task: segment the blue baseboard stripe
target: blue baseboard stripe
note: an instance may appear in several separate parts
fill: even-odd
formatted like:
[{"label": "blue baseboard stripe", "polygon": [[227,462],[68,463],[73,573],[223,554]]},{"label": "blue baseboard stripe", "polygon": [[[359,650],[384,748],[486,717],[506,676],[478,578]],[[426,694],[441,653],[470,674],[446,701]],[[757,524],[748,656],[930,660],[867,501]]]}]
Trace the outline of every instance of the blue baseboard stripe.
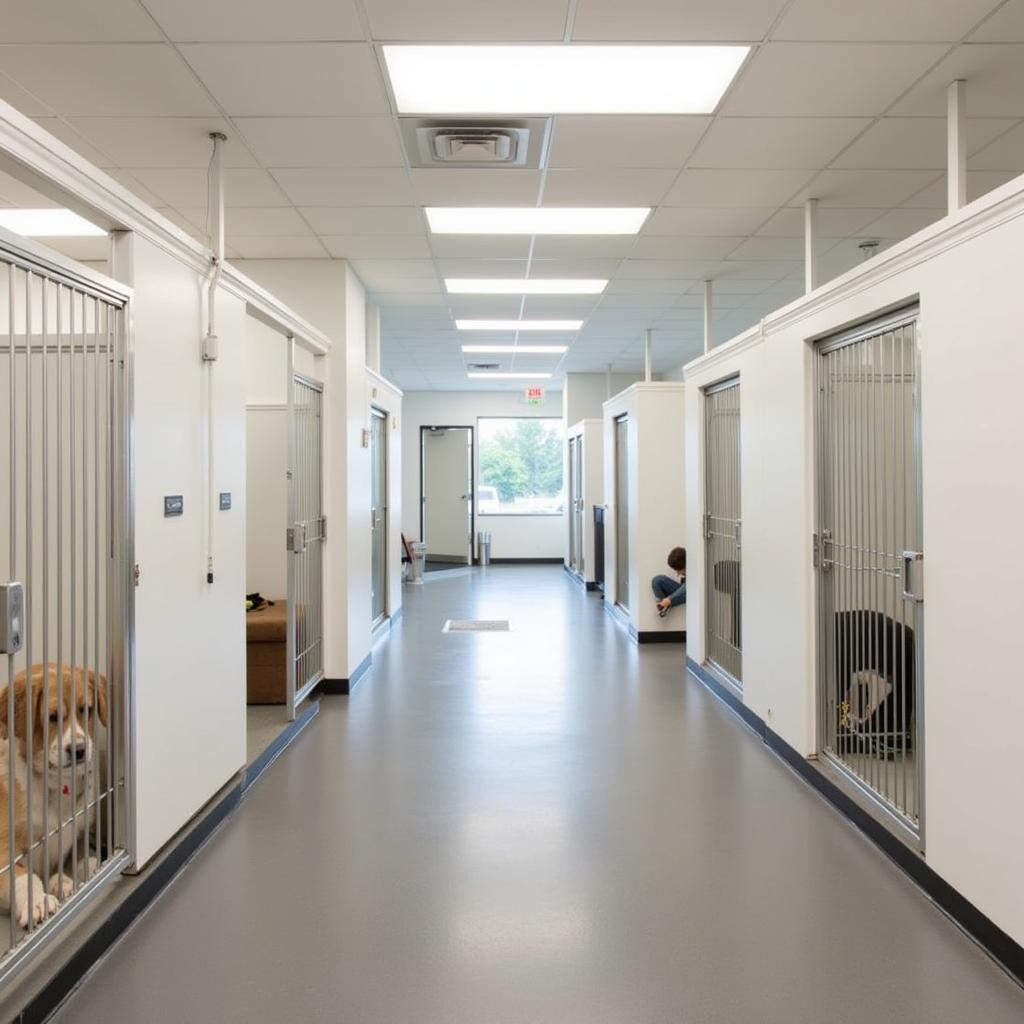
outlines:
[{"label": "blue baseboard stripe", "polygon": [[920,887],[934,903],[995,960],[1017,983],[1024,987],[1024,948],[1000,928],[928,865],[926,861],[902,842],[897,837],[853,800],[838,786],[776,733],[736,695],[693,660],[688,658],[687,667],[691,675],[734,711],[766,744],[771,750],[870,839]]}]

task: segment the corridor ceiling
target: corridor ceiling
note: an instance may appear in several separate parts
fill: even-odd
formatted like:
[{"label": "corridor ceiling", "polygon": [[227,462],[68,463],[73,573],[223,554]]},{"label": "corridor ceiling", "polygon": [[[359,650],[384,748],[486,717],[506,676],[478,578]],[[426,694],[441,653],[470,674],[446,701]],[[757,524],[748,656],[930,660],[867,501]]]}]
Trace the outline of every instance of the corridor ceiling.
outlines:
[{"label": "corridor ceiling", "polygon": [[[461,343],[512,342],[513,334],[464,335],[455,330],[455,318],[581,319],[578,334],[526,338],[570,345],[565,356],[516,356],[515,370],[574,371],[639,370],[644,328],[654,328],[654,369],[673,369],[702,350],[703,278],[715,279],[715,337],[724,341],[803,292],[802,202],[812,196],[820,200],[821,280],[858,264],[865,239],[889,245],[944,216],[945,86],[955,78],[967,78],[970,199],[1024,171],[1024,0],[324,0],[0,0],[0,95],[190,232],[204,238],[209,131],[227,133],[228,250],[233,258],[348,258],[382,312],[384,371],[407,389],[487,388],[488,382],[467,380]],[[753,49],[712,116],[640,115],[556,115],[541,166],[531,169],[413,168],[404,149],[380,47],[390,43],[740,43]],[[430,235],[423,207],[430,206],[652,206],[652,212],[638,236],[522,236]],[[604,294],[517,296],[447,295],[444,277],[608,278]],[[39,201],[12,179],[1,178],[0,203],[23,207]],[[74,239],[61,247],[87,258],[94,240]]]}]

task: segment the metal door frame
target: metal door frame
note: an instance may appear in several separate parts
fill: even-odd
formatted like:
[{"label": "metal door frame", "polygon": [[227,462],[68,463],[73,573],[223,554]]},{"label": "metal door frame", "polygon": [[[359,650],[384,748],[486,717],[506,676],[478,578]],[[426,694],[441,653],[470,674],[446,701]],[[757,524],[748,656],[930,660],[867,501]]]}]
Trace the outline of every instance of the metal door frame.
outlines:
[{"label": "metal door frame", "polygon": [[[619,428],[624,423],[626,427],[626,468],[629,469],[628,447],[629,443],[629,428],[630,416],[628,412],[612,418],[615,427],[613,449],[615,508],[615,525],[614,538],[616,558],[615,556],[615,592],[612,603],[627,612],[631,612],[630,605],[621,603],[620,596],[622,592],[622,576],[619,555],[620,525],[622,518],[620,508],[620,478],[621,462],[619,446]],[[629,553],[629,522],[628,505],[629,489],[627,472],[626,487],[627,506],[625,547]],[[630,591],[627,570],[626,579],[626,591],[631,602],[636,598]]]},{"label": "metal door frame", "polygon": [[585,445],[583,433],[577,435],[576,456],[576,474],[574,482],[574,489],[576,493],[576,504],[572,511],[572,515],[575,523],[576,555],[576,571],[580,577],[585,577],[586,567],[585,524],[584,516],[585,504],[585,482],[584,469]]},{"label": "metal door frame", "polygon": [[426,507],[425,484],[426,462],[425,449],[426,435],[431,432],[442,430],[469,430],[469,485],[469,529],[467,565],[475,564],[475,545],[474,541],[476,516],[476,453],[475,428],[469,425],[448,424],[444,425],[420,425],[420,459],[419,466],[420,488],[420,509],[419,520],[421,541],[425,541],[425,521]]},{"label": "metal door frame", "polygon": [[[381,614],[373,618],[371,602],[371,624],[374,629],[388,618],[390,600],[388,574],[389,565],[388,550],[389,518],[389,468],[388,433],[390,418],[387,411],[376,406],[370,406],[371,424],[371,459],[374,459],[373,446],[373,419],[381,420],[382,469],[381,486],[382,503],[379,507],[382,517],[381,525],[385,533],[381,548],[383,561],[381,572],[384,590]],[[375,543],[374,533],[379,525],[373,521],[374,507],[371,507],[371,601],[372,603],[374,581],[372,568],[373,550]]]},{"label": "metal door frame", "polygon": [[[709,558],[709,549],[712,538],[708,508],[708,465],[710,461],[708,426],[708,398],[726,391],[741,388],[741,375],[737,373],[702,389],[703,407],[702,425],[703,473],[702,489],[703,495],[702,535],[704,542],[703,556],[705,581],[704,592],[704,663],[723,677],[725,681],[738,691],[742,693],[742,635],[736,648],[740,659],[740,672],[737,676],[711,657],[709,639],[711,635],[711,604],[715,590],[714,570]],[[740,514],[735,521],[735,541],[740,569],[740,603],[742,603],[742,495],[741,480],[738,475],[737,482],[738,501]],[[740,425],[737,429],[737,469],[740,476],[742,470]],[[742,424],[742,404],[738,423]]]},{"label": "metal door frame", "polygon": [[[287,498],[288,525],[286,543],[288,555],[287,676],[287,704],[289,719],[295,721],[298,706],[324,677],[323,638],[323,575],[321,571],[317,616],[319,626],[320,668],[307,679],[299,682],[297,678],[297,592],[298,588],[296,555],[305,552],[309,541],[306,535],[305,525],[297,522],[296,474],[301,464],[306,471],[315,470],[318,478],[320,536],[311,540],[322,545],[326,544],[326,518],[324,514],[323,421],[322,399],[324,384],[295,370],[295,339],[288,336],[286,345],[288,384],[287,396],[288,444]],[[317,427],[317,465],[308,461],[309,452],[298,452],[295,392],[297,384],[321,395],[321,412]],[[325,561],[321,555],[321,570]]]},{"label": "metal door frame", "polygon": [[567,495],[568,499],[567,506],[569,533],[569,567],[575,574],[580,574],[580,568],[578,554],[580,548],[578,533],[579,525],[577,517],[577,509],[579,502],[579,495],[577,491],[577,465],[579,458],[579,450],[583,436],[574,434],[567,437],[568,452]]},{"label": "metal door frame", "polygon": [[824,544],[822,540],[829,464],[825,447],[825,404],[821,399],[824,386],[824,357],[833,352],[910,324],[914,324],[914,384],[911,407],[913,423],[913,492],[916,502],[916,529],[923,551],[924,537],[924,512],[922,467],[920,306],[916,301],[836,334],[813,340],[814,367],[815,479],[814,485],[815,519],[812,542],[815,572],[816,716],[816,738],[817,756],[833,768],[840,778],[894,833],[923,854],[925,850],[926,802],[925,770],[926,742],[924,723],[925,677],[924,644],[924,596],[914,602],[913,620],[915,657],[914,704],[914,748],[916,752],[916,776],[918,820],[916,825],[862,780],[839,759],[826,751],[830,646],[830,626],[834,627],[833,588],[823,586]]}]

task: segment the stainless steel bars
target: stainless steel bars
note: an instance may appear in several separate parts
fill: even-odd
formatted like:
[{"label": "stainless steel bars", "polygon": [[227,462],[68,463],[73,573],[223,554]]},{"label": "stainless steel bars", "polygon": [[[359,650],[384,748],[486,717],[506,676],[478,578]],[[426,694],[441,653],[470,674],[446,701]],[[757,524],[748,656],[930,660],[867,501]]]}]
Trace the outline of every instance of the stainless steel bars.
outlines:
[{"label": "stainless steel bars", "polygon": [[385,412],[372,407],[370,421],[371,433],[371,621],[375,627],[384,620],[387,614],[387,598],[388,576],[387,553],[388,520],[387,477],[388,468],[387,431],[389,420]]},{"label": "stainless steel bars", "polygon": [[629,506],[630,482],[629,433],[629,416],[621,416],[615,420],[615,493],[616,497],[615,516],[615,537],[616,549],[615,572],[616,589],[615,602],[623,608],[629,611],[631,598],[630,587]]},{"label": "stainless steel bars", "polygon": [[923,810],[921,790],[922,755],[920,721],[923,678],[921,653],[922,609],[919,601],[904,599],[902,554],[908,550],[920,559],[921,488],[918,465],[920,443],[916,327],[916,309],[905,310],[818,344],[816,379],[818,582],[819,753],[879,816],[912,845],[921,845]]},{"label": "stainless steel bars", "polygon": [[742,629],[741,512],[740,383],[738,376],[704,390],[704,512],[705,580],[704,592],[706,661],[727,675],[737,688],[742,688]]}]

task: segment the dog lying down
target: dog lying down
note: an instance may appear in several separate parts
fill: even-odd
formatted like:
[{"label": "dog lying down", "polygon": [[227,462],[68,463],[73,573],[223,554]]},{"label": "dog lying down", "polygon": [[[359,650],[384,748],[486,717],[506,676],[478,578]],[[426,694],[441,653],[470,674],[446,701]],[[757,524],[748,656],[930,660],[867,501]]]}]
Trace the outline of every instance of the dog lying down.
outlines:
[{"label": "dog lying down", "polygon": [[[14,678],[14,724],[9,723],[9,688],[0,688],[0,909],[11,913],[9,803],[14,799],[14,915],[22,929],[41,922],[75,891],[75,880],[65,872],[76,858],[79,884],[91,877],[97,863],[88,851],[88,825],[95,812],[85,813],[87,782],[93,801],[100,784],[93,768],[96,748],[96,719],[107,725],[107,680],[91,671],[53,663],[32,665],[30,683],[23,671]],[[34,847],[29,865],[25,855],[29,836],[29,820]],[[59,815],[64,820],[63,841],[58,840],[56,829]],[[28,764],[28,729],[32,729],[32,764]],[[48,844],[40,841],[47,821],[51,835]],[[14,750],[14,779],[10,778],[10,744]],[[31,774],[31,819],[28,814],[28,779]],[[72,845],[78,848],[73,858]]]}]

